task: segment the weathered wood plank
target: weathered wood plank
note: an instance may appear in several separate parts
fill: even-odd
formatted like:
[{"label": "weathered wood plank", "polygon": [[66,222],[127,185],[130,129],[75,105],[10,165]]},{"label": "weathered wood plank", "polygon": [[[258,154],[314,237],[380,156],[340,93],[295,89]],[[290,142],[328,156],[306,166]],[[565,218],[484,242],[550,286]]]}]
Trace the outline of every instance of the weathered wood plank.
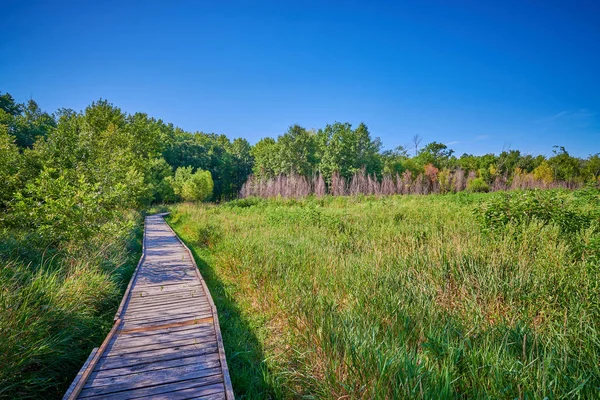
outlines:
[{"label": "weathered wood plank", "polygon": [[163,349],[130,355],[129,357],[121,357],[117,356],[105,357],[100,358],[94,371],[98,371],[104,369],[118,368],[140,364],[164,361],[190,356],[198,356],[218,352],[217,343],[209,343],[207,344],[197,344]]},{"label": "weathered wood plank", "polygon": [[155,382],[178,381],[180,376],[191,372],[204,370],[209,371],[212,376],[215,368],[220,368],[220,363],[218,359],[214,359],[209,361],[203,360],[197,363],[180,365],[167,368],[148,370],[136,372],[124,375],[105,377],[98,375],[94,378],[90,378],[83,389],[92,388],[96,388],[100,389],[104,386],[112,386],[125,385],[126,388],[149,386]]},{"label": "weathered wood plank", "polygon": [[127,335],[148,332],[156,330],[162,330],[170,328],[178,327],[191,326],[197,325],[198,326],[208,323],[214,324],[214,319],[211,315],[210,317],[187,319],[182,321],[170,322],[168,323],[155,325],[155,324],[144,326],[130,328],[126,329],[122,329],[120,332],[121,335]]},{"label": "weathered wood plank", "polygon": [[111,348],[106,355],[107,357],[116,356],[124,356],[128,354],[144,352],[153,350],[164,349],[172,347],[179,347],[185,345],[200,344],[216,342],[216,337],[214,333],[209,333],[202,336],[193,336],[189,338],[179,339],[175,339],[158,343],[154,343],[127,347],[122,347],[117,349]]},{"label": "weathered wood plank", "polygon": [[165,384],[170,383],[179,382],[191,379],[203,379],[206,385],[222,381],[222,373],[220,368],[215,368],[203,370],[196,370],[192,368],[188,369],[183,372],[175,372],[180,369],[178,368],[147,372],[145,376],[134,382],[127,382],[104,386],[84,388],[80,394],[81,398],[92,396],[102,395],[155,386],[159,383]]},{"label": "weathered wood plank", "polygon": [[199,378],[201,379],[194,379],[173,383],[164,384],[117,393],[109,395],[91,396],[86,398],[93,400],[99,399],[114,400],[136,399],[143,398],[162,399],[167,400],[172,398],[168,396],[175,390],[184,390],[188,388],[194,388],[203,389],[203,391],[198,390],[205,395],[208,395],[219,392],[219,389],[223,387],[223,383],[220,383],[216,378],[214,383],[207,383],[207,379]]},{"label": "weathered wood plank", "polygon": [[199,300],[206,300],[206,295],[203,293],[196,290],[192,291],[188,289],[161,295],[157,294],[141,296],[136,298],[131,299],[129,305],[133,307],[146,304],[147,305],[155,304],[159,304],[167,302],[174,302],[182,300],[192,299]]},{"label": "weathered wood plank", "polygon": [[151,344],[158,344],[172,342],[173,340],[188,339],[207,336],[208,335],[215,335],[214,328],[210,326],[205,326],[192,329],[170,332],[171,333],[151,334],[155,332],[150,331],[147,335],[134,337],[127,335],[118,336],[110,351],[117,351],[122,348],[128,348]]},{"label": "weathered wood plank", "polygon": [[129,338],[144,337],[155,335],[167,335],[178,332],[183,331],[199,329],[213,329],[212,318],[208,318],[206,322],[177,326],[173,326],[165,325],[167,326],[157,325],[153,326],[149,329],[138,332],[134,331],[119,331],[119,337],[123,339]]},{"label": "weathered wood plank", "polygon": [[177,400],[198,399],[209,400],[226,399],[225,394],[224,385],[219,383],[219,384],[197,387],[186,389],[176,391],[162,394],[158,396],[152,396],[152,400]]},{"label": "weathered wood plank", "polygon": [[198,302],[207,302],[206,296],[203,294],[201,295],[197,294],[193,295],[188,292],[186,293],[178,293],[175,295],[165,296],[161,296],[159,299],[158,296],[150,296],[132,301],[128,305],[129,309],[134,309],[143,306],[151,306],[167,304],[173,304],[181,302],[197,301]]},{"label": "weathered wood plank", "polygon": [[133,327],[140,327],[152,325],[164,325],[181,321],[200,320],[211,317],[212,313],[208,311],[204,311],[200,312],[195,312],[175,315],[173,316],[154,317],[150,317],[143,319],[124,320],[122,324],[122,330],[129,329]]},{"label": "weathered wood plank", "polygon": [[162,361],[125,367],[95,371],[91,374],[89,379],[100,378],[106,378],[114,376],[118,376],[141,372],[156,370],[193,364],[204,362],[211,362],[220,360],[217,353],[205,354],[207,355],[184,357],[166,361]]},{"label": "weathered wood plank", "polygon": [[195,321],[202,321],[203,319],[212,317],[212,312],[206,311],[192,313],[180,314],[170,316],[154,317],[150,317],[142,319],[136,319],[123,321],[121,330],[129,330],[135,328],[139,328],[152,326],[173,324],[178,322]]},{"label": "weathered wood plank", "polygon": [[210,304],[204,301],[197,301],[190,299],[185,301],[173,303],[167,303],[158,305],[152,305],[138,306],[134,308],[128,309],[128,314],[135,314],[153,312],[157,313],[163,311],[168,311],[183,310],[200,307],[205,308],[210,308]]},{"label": "weathered wood plank", "polygon": [[189,280],[184,282],[175,282],[156,285],[145,284],[136,285],[132,291],[132,297],[144,296],[151,295],[171,294],[183,290],[198,289],[198,281]]},{"label": "weathered wood plank", "polygon": [[178,307],[166,308],[155,310],[136,310],[131,312],[127,312],[124,316],[124,321],[131,321],[141,319],[154,319],[158,318],[176,316],[188,314],[193,313],[201,313],[207,311],[211,311],[210,306],[204,305],[190,305],[185,307]]}]

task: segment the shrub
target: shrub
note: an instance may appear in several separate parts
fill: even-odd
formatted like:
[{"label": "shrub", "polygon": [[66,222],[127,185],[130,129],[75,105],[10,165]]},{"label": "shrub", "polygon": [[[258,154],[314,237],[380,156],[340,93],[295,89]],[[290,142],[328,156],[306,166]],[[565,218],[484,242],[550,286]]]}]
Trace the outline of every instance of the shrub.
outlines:
[{"label": "shrub", "polygon": [[489,190],[489,185],[485,182],[483,178],[477,178],[470,180],[467,184],[467,189],[468,191],[473,193],[482,192],[488,192]]},{"label": "shrub", "polygon": [[546,224],[552,223],[560,227],[562,233],[573,233],[589,228],[594,219],[594,215],[576,206],[573,201],[569,202],[566,194],[556,191],[531,190],[519,192],[500,193],[481,205],[478,211],[479,218],[484,227],[493,229],[511,223],[521,224],[536,220]]},{"label": "shrub", "polygon": [[176,170],[174,179],[170,180],[174,192],[186,201],[203,201],[209,199],[213,193],[214,185],[211,173],[200,169],[193,173],[193,167],[181,167]]}]

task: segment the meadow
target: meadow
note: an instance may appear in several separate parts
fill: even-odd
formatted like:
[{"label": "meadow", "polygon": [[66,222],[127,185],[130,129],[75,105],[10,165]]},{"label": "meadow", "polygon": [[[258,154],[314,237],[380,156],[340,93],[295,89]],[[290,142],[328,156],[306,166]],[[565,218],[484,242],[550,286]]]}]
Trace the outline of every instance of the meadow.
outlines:
[{"label": "meadow", "polygon": [[585,398],[598,398],[600,387],[600,191],[590,188],[572,192],[560,190],[433,195],[325,197],[296,200],[247,198],[219,205],[179,204],[171,207],[170,224],[192,249],[217,305],[234,389],[238,398]]}]

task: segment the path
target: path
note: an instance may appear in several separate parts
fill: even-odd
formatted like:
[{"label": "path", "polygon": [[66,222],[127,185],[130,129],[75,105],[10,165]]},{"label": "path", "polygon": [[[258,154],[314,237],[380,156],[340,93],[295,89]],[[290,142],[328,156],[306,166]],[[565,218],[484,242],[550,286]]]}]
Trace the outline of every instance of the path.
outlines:
[{"label": "path", "polygon": [[165,222],[161,215],[146,216],[143,254],[118,311],[113,328],[100,348],[94,350],[63,399],[134,399],[139,398],[184,399],[196,398],[207,399],[234,399],[225,357],[216,309],[209,292],[188,249]]}]

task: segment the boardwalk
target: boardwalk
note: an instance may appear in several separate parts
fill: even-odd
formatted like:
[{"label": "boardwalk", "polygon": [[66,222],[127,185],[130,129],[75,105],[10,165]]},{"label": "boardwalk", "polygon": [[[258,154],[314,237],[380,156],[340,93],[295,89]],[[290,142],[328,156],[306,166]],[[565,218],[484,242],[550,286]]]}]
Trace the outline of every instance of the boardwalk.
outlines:
[{"label": "boardwalk", "polygon": [[144,252],[117,313],[113,328],[100,348],[93,351],[77,377],[65,395],[65,399],[125,399],[148,398],[175,399],[234,399],[230,381],[216,311],[211,297],[190,253],[160,215],[146,217],[144,244]]}]

